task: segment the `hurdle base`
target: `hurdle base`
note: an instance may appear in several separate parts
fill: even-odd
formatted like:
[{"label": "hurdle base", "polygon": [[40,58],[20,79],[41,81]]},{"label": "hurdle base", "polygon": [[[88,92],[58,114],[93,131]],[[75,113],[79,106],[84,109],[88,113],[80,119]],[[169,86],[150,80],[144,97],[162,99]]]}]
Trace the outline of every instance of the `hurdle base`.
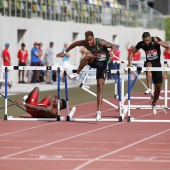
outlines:
[{"label": "hurdle base", "polygon": [[133,116],[130,121],[133,122],[143,122],[148,123],[146,122],[151,123],[170,123],[170,120],[159,120],[161,119],[157,120],[159,119],[155,120],[151,119],[153,120],[149,119],[151,120],[147,119],[135,119]]},{"label": "hurdle base", "polygon": [[4,120],[8,120],[8,115],[4,115]]},{"label": "hurdle base", "polygon": [[102,118],[98,121],[95,119],[97,118],[73,118],[69,121],[77,122],[75,121],[79,122],[118,122],[119,120],[120,119],[114,118]]},{"label": "hurdle base", "polygon": [[[31,117],[27,118],[17,117],[9,116],[8,115],[7,120],[8,120],[12,121],[10,120],[15,121],[46,121],[55,122],[56,120],[56,118],[35,118]],[[60,117],[61,122],[62,121],[65,121],[65,117]]]},{"label": "hurdle base", "polygon": [[129,115],[127,118],[127,122],[131,122],[131,117]]},{"label": "hurdle base", "polygon": [[55,120],[60,121],[60,115],[57,115],[57,119]]},{"label": "hurdle base", "polygon": [[123,119],[121,115],[119,118],[119,122],[123,122]]},{"label": "hurdle base", "polygon": [[70,121],[70,116],[67,116],[67,117],[66,121]]}]

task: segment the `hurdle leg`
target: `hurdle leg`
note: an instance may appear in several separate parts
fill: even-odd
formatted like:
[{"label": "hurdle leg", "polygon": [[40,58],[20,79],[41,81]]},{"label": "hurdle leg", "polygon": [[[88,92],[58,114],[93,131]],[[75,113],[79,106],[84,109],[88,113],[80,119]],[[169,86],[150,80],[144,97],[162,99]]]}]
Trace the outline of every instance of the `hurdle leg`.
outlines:
[{"label": "hurdle leg", "polygon": [[130,68],[128,68],[128,116],[127,121],[130,122],[130,87],[131,73]]},{"label": "hurdle leg", "polygon": [[60,121],[60,84],[61,80],[60,73],[60,68],[58,67],[57,71],[58,69],[58,93],[57,91],[58,97],[58,113],[56,119],[58,121]]},{"label": "hurdle leg", "polygon": [[66,105],[67,115],[67,119],[65,120],[70,121],[69,108],[68,94],[68,87],[67,78],[67,74],[65,70],[64,72],[65,86],[65,91]]},{"label": "hurdle leg", "polygon": [[167,100],[168,96],[167,97],[168,92],[167,88],[168,90],[168,81],[166,77],[165,82],[165,86],[164,99],[164,108],[168,108]]},{"label": "hurdle leg", "polygon": [[5,109],[4,120],[8,120],[7,110],[7,106],[8,94],[8,71],[6,66],[5,69]]}]

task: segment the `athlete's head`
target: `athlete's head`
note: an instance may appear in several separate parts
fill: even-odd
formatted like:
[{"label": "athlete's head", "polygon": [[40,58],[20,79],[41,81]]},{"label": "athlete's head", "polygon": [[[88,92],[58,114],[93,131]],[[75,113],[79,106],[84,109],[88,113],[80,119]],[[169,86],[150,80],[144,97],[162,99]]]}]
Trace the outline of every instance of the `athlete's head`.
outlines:
[{"label": "athlete's head", "polygon": [[151,43],[152,39],[149,32],[144,32],[142,36],[143,41],[146,46],[147,44],[147,46]]},{"label": "athlete's head", "polygon": [[91,47],[95,45],[95,40],[94,35],[92,31],[86,31],[85,34],[86,41],[89,47],[90,46]]},{"label": "athlete's head", "polygon": [[[54,108],[57,108],[58,106],[58,102],[57,95],[55,95],[52,101],[52,104]],[[61,99],[60,102],[60,110],[67,108],[66,107],[66,101],[63,99]]]}]

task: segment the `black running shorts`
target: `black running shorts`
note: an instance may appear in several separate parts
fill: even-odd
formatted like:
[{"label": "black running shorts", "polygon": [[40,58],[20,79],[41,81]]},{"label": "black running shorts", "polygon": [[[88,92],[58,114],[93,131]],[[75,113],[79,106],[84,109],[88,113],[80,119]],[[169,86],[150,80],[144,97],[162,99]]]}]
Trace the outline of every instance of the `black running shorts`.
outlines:
[{"label": "black running shorts", "polygon": [[[154,83],[154,84],[158,84],[163,82],[163,80],[162,71],[152,71],[152,79]],[[150,62],[152,65],[152,67],[161,67],[161,64],[157,62],[153,61],[147,61],[144,63],[144,67],[146,67],[146,63]]]},{"label": "black running shorts", "polygon": [[97,70],[96,75],[96,79],[105,79],[106,78],[107,68],[107,61],[98,61],[94,59],[94,61],[93,62],[88,64],[90,67],[98,69]]}]

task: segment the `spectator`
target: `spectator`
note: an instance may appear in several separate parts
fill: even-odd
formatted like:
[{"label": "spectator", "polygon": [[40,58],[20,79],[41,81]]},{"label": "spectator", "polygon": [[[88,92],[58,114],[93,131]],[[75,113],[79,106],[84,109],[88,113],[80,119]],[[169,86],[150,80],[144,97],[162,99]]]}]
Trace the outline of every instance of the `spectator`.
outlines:
[{"label": "spectator", "polygon": [[[46,49],[44,57],[46,67],[47,66],[52,66],[53,64],[53,53],[54,53],[52,48],[53,48],[54,43],[52,42],[50,42],[49,47]],[[46,84],[52,84],[52,82],[50,80],[50,75],[51,71],[49,69],[46,73]]]},{"label": "spectator", "polygon": [[[70,64],[69,60],[70,54],[68,53],[62,58],[63,66],[64,70],[70,69],[74,69],[74,66],[71,64]],[[64,47],[62,50],[62,52],[64,52],[68,46],[67,42],[66,44],[65,42]],[[62,77],[63,83],[64,81],[64,74]]]},{"label": "spectator", "polygon": [[[21,45],[21,48],[18,52],[18,57],[19,61],[18,65],[21,66],[26,66],[28,59],[28,52],[25,48],[25,44],[23,42]],[[25,83],[24,79],[24,75],[25,71],[23,70],[19,70],[18,74],[19,82],[20,83]],[[21,74],[22,72],[22,82],[20,78]]]},{"label": "spectator", "polygon": [[[116,49],[113,56],[112,54],[111,53],[110,62],[108,64],[108,69],[110,70],[119,69],[120,68],[120,64],[115,62],[118,61],[119,61],[120,55],[119,45],[116,45]],[[115,78],[115,74],[113,73],[108,73],[108,79],[114,79]],[[117,56],[115,57],[114,58],[114,55]],[[118,57],[117,59],[116,57]]]},{"label": "spectator", "polygon": [[[39,79],[41,83],[45,82],[44,77],[46,71],[44,70],[40,70]],[[44,58],[42,58],[41,61],[41,65],[39,66],[44,66],[45,64]]]},{"label": "spectator", "polygon": [[[42,46],[44,45],[41,43],[40,42],[38,46],[40,46],[38,48],[40,52],[41,56],[40,58],[39,56],[39,61],[38,65],[41,66],[43,53]],[[39,79],[40,75],[40,70],[37,70],[37,82],[41,82],[40,77]]]},{"label": "spectator", "polygon": [[3,65],[6,66],[10,66],[11,64],[11,60],[10,53],[8,49],[9,49],[9,45],[11,45],[9,43],[5,43],[5,49],[3,51]]},{"label": "spectator", "polygon": [[[9,43],[5,43],[5,49],[3,51],[3,66],[10,66],[11,64],[11,60],[10,53],[8,49],[9,49],[9,45],[11,45]],[[9,88],[11,88],[12,82],[11,81],[9,82],[8,83]],[[10,75],[9,76],[10,78]]]},{"label": "spectator", "polygon": [[[40,45],[36,42],[34,42],[34,46],[31,51],[31,66],[39,66],[39,59],[41,56],[41,54],[38,48],[38,45]],[[37,83],[37,70],[33,70],[33,73],[31,83]]]},{"label": "spectator", "polygon": [[[132,55],[132,61],[139,61],[141,56],[141,55],[140,51],[138,51]],[[126,46],[127,52],[128,50],[128,55],[127,60],[129,60],[130,53],[131,53],[134,47],[135,46],[130,46],[132,47],[128,48],[129,42]],[[133,64],[133,65],[137,67],[139,65],[137,63]]]},{"label": "spectator", "polygon": [[166,49],[164,51],[164,59],[170,59],[170,47]]}]

